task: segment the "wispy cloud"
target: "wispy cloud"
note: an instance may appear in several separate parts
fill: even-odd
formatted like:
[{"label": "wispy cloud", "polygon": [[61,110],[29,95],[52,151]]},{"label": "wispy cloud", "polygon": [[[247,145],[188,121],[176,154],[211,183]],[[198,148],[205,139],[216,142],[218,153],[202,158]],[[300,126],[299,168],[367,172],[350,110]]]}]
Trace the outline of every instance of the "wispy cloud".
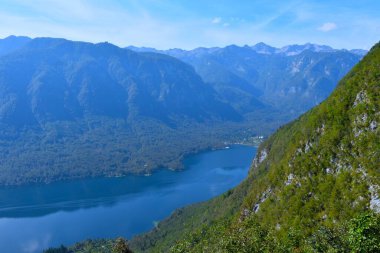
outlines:
[{"label": "wispy cloud", "polygon": [[214,24],[218,24],[222,22],[222,18],[220,17],[217,17],[213,18],[211,22]]},{"label": "wispy cloud", "polygon": [[17,0],[13,0],[23,9],[28,9],[28,14],[0,10],[0,22],[3,28],[0,32],[0,36],[5,37],[11,34],[20,35],[24,35],[32,37],[61,37],[74,40],[80,40],[92,42],[97,42],[108,41],[116,44],[120,46],[125,46],[133,44],[140,46],[144,45],[148,46],[161,47],[169,42],[179,44],[182,42],[177,38],[182,38],[181,33],[183,23],[174,23],[155,17],[139,6],[135,6],[128,8],[122,8],[114,3],[105,6],[101,5],[97,5],[87,1],[68,1],[64,3],[60,1],[51,1],[48,5],[42,0],[36,0],[39,4],[33,5],[29,1]]},{"label": "wispy cloud", "polygon": [[[200,46],[224,46],[228,44],[252,44],[262,41],[275,46],[283,46],[287,44],[297,44],[309,42],[329,45],[341,48],[368,48],[376,42],[380,36],[379,17],[374,10],[380,8],[379,0],[368,0],[368,4],[364,6],[353,0],[347,0],[345,7],[333,1],[328,2],[313,0],[308,1],[294,0],[283,1],[243,0],[238,5],[223,1],[205,0],[201,2],[193,1],[147,0],[130,0],[126,1],[108,0],[89,1],[85,0],[37,0],[33,1],[23,0],[2,0],[0,15],[0,37],[5,37],[12,34],[34,37],[63,37],[68,39],[95,42],[108,41],[120,46],[132,45],[154,47],[161,49],[177,47],[189,49]],[[322,25],[321,20],[327,21]],[[315,32],[317,28],[320,32]]]},{"label": "wispy cloud", "polygon": [[328,22],[321,25],[321,26],[317,28],[318,30],[323,32],[327,32],[337,29],[337,27],[336,23],[330,22]]}]

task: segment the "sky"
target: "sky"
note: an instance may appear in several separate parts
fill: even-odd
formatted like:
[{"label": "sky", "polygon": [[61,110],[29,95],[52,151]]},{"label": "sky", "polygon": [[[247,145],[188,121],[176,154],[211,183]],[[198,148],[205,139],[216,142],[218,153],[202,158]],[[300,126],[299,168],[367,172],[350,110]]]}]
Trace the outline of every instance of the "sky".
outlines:
[{"label": "sky", "polygon": [[240,0],[32,0],[0,0],[0,39],[12,35],[22,35],[32,37],[56,37],[89,42],[102,42],[107,41],[122,47],[131,45],[153,47],[160,49],[179,48],[190,49],[198,47],[205,47],[224,46],[232,44],[241,45],[252,45],[261,42],[278,47],[293,44],[315,43],[329,45],[335,48],[344,48],[349,49],[358,48],[367,49],[380,40],[380,0]]}]

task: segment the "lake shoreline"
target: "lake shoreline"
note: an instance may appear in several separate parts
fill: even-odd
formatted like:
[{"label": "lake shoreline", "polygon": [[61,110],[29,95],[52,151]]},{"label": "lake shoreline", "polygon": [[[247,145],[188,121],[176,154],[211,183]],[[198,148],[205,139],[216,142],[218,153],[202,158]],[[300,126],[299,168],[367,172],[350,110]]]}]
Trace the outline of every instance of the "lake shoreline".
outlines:
[{"label": "lake shoreline", "polygon": [[[227,191],[240,183],[247,176],[256,148],[244,145],[231,145],[228,150],[225,145],[220,149],[203,152],[184,158],[184,170],[174,172],[167,169],[158,170],[150,176],[134,175],[112,178],[95,178],[56,182],[51,184],[22,186],[9,188],[0,188],[0,194],[2,198],[0,202],[0,245],[6,245],[5,251],[11,253],[24,253],[23,248],[30,244],[37,245],[39,250],[31,253],[40,252],[44,249],[61,245],[70,245],[88,238],[115,238],[121,236],[127,238],[131,238],[137,235],[151,230],[154,226],[155,222],[163,220],[179,208],[211,199]],[[9,240],[15,243],[8,244]],[[24,227],[29,229],[20,229]]]},{"label": "lake shoreline", "polygon": [[188,157],[196,155],[201,153],[206,152],[221,150],[225,149],[226,147],[235,146],[246,146],[251,147],[258,148],[259,144],[254,143],[254,144],[250,143],[238,142],[225,142],[222,144],[214,145],[204,148],[200,148],[195,150],[191,150],[185,153],[181,154],[178,160],[180,164],[177,166],[170,167],[168,168],[161,166],[148,171],[137,172],[135,173],[131,172],[123,174],[118,175],[114,175],[110,174],[109,175],[93,176],[88,176],[70,177],[57,180],[50,181],[44,182],[31,182],[18,184],[0,185],[0,189],[8,189],[27,186],[52,185],[51,184],[61,183],[80,180],[87,179],[115,178],[121,178],[131,176],[131,175],[136,176],[147,176],[148,173],[150,176],[157,172],[161,170],[168,170],[176,172],[180,172],[184,170],[184,162]]}]

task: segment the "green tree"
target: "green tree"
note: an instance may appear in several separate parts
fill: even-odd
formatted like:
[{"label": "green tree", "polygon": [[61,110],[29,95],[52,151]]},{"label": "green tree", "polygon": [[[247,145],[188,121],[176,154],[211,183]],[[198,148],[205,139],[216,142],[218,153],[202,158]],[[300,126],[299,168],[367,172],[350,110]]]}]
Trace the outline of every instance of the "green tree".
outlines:
[{"label": "green tree", "polygon": [[64,246],[62,245],[58,248],[50,248],[44,251],[44,253],[70,253],[70,251]]},{"label": "green tree", "polygon": [[364,252],[362,253],[380,252],[380,216],[372,213],[366,213],[352,220],[349,227],[349,232],[348,239],[350,247],[353,252]]},{"label": "green tree", "polygon": [[127,241],[123,238],[122,239],[121,237],[116,239],[116,242],[113,248],[113,252],[116,253],[131,253],[133,252],[129,249]]}]

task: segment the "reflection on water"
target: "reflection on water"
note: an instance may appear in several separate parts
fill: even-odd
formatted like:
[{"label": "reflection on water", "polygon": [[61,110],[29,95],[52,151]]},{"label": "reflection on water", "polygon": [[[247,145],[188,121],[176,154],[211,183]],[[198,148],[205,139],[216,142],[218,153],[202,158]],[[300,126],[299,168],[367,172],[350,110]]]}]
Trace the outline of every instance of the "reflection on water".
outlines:
[{"label": "reflection on water", "polygon": [[70,244],[88,238],[109,238],[122,235],[128,237],[151,229],[156,221],[164,218],[177,208],[192,203],[209,199],[222,193],[239,183],[247,174],[248,168],[256,150],[252,147],[242,146],[234,146],[229,149],[201,153],[188,158],[185,162],[185,170],[181,172],[174,172],[167,170],[159,171],[150,176],[129,176],[121,178],[103,178],[79,180],[43,185],[28,186],[9,188],[0,188],[0,247],[2,251],[11,253],[30,252],[40,252],[41,249],[62,244]]},{"label": "reflection on water", "polygon": [[176,182],[171,182],[171,178],[175,178],[174,173],[169,171],[161,171],[153,176],[148,177],[142,176],[129,176],[121,178],[110,178],[106,179],[102,178],[70,181],[57,183],[47,185],[43,185],[7,188],[0,188],[0,217],[37,217],[60,211],[72,211],[83,208],[89,208],[96,207],[100,205],[107,206],[112,206],[127,196],[168,187]]}]

